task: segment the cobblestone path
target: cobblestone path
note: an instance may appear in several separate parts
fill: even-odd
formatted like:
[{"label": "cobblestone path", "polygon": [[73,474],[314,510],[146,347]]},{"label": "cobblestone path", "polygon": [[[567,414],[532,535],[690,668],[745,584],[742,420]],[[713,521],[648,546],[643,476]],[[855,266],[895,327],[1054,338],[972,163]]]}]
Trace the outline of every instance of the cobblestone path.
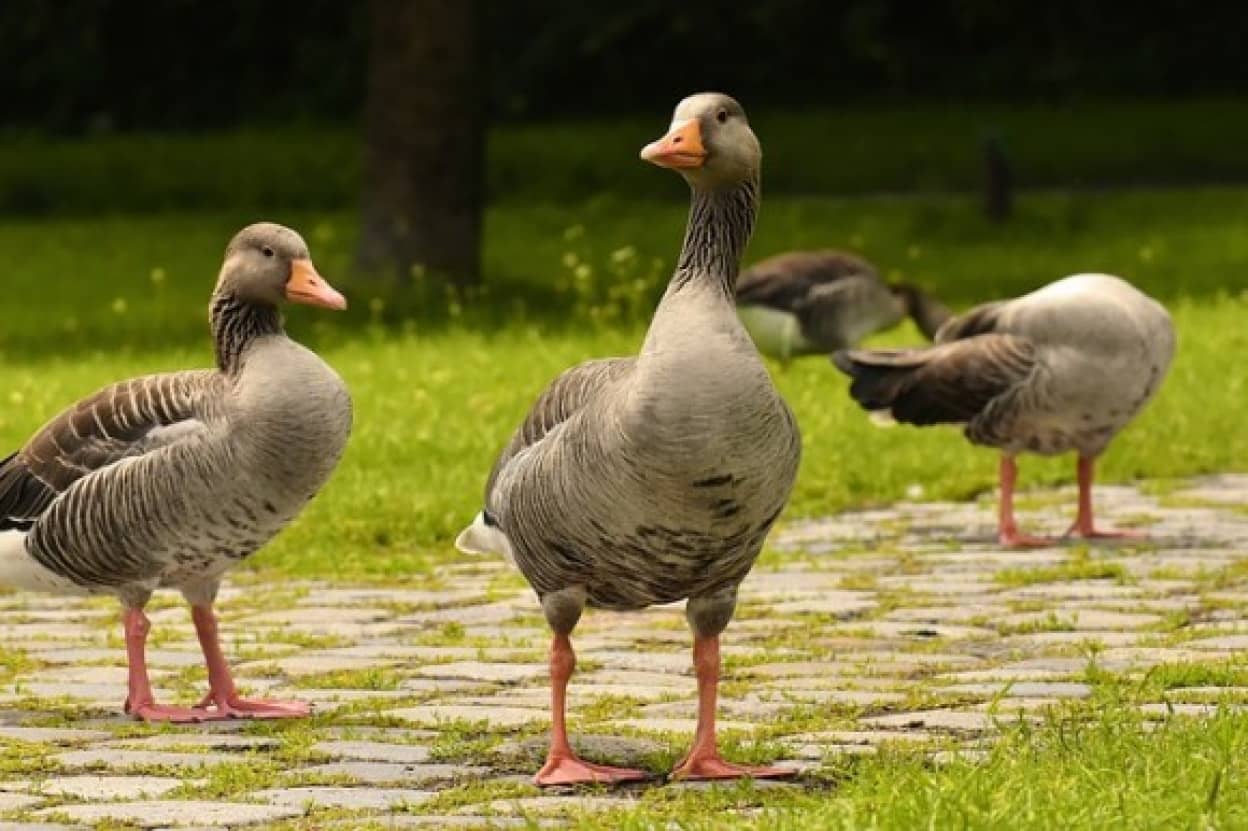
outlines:
[{"label": "cobblestone path", "polygon": [[[0,594],[0,829],[95,825],[237,827],[308,818],[318,827],[501,827],[625,805],[647,787],[685,787],[656,781],[638,788],[567,795],[542,793],[527,783],[544,750],[547,634],[531,594],[505,564],[475,559],[442,569],[426,586],[395,588],[238,579],[222,595],[223,630],[246,690],[296,695],[316,702],[316,717],[300,723],[148,727],[120,715],[125,675],[116,602]],[[912,503],[784,525],[742,591],[738,617],[725,635],[721,723],[735,753],[780,760],[814,776],[828,760],[898,742],[930,754],[976,753],[1001,725],[1091,695],[1090,671],[1138,677],[1157,665],[1225,661],[1248,644],[1248,475],[1225,475],[1186,482],[1097,489],[1103,520],[1145,528],[1152,537],[1144,543],[1003,551],[992,539],[992,503]],[[571,724],[582,747],[597,759],[664,771],[683,753],[693,731],[694,691],[687,632],[680,609],[660,608],[634,614],[587,613],[574,640],[582,663],[570,690]],[[153,605],[152,678],[164,700],[190,702],[202,692],[204,679],[186,608],[177,596],[161,595]],[[1248,698],[1248,688],[1171,687],[1142,705],[1152,717],[1205,712],[1219,700]],[[1028,530],[1062,532],[1074,507],[1071,491],[1031,493],[1020,504]]]}]

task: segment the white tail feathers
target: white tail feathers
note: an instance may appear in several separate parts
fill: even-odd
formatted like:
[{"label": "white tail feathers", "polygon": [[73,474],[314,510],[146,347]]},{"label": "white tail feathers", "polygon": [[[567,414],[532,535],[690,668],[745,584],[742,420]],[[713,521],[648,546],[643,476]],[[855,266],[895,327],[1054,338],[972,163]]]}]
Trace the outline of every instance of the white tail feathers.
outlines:
[{"label": "white tail feathers", "polygon": [[455,542],[455,547],[460,551],[467,554],[495,554],[504,556],[511,563],[515,563],[510,541],[500,528],[485,523],[484,512],[477,514],[472,523],[459,534]]},{"label": "white tail feathers", "polygon": [[28,552],[25,545],[27,535],[26,531],[8,530],[0,532],[0,585],[14,588],[63,594],[86,594],[86,590],[69,580],[47,569],[37,562]]},{"label": "white tail feathers", "polygon": [[879,428],[889,428],[898,425],[890,410],[873,410],[868,412],[868,418],[873,425]]}]

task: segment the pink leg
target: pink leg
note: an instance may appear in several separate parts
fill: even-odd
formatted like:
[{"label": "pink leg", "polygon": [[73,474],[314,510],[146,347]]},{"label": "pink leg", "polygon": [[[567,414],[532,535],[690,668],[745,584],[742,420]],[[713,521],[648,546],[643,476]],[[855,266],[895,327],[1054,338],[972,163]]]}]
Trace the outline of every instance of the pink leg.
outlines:
[{"label": "pink leg", "polygon": [[1139,539],[1146,538],[1146,533],[1131,531],[1103,531],[1095,529],[1092,501],[1092,485],[1094,477],[1095,458],[1080,456],[1077,465],[1077,474],[1079,493],[1077,519],[1066,533],[1066,537],[1076,533],[1083,538],[1132,538]]},{"label": "pink leg", "polygon": [[1000,544],[1010,547],[1040,547],[1052,544],[1052,541],[1046,538],[1023,534],[1019,531],[1014,513],[1014,493],[1017,476],[1017,467],[1014,457],[1007,455],[1002,455],[999,468],[1000,491],[999,504],[999,528],[998,537]]},{"label": "pink leg", "polygon": [[240,698],[219,642],[217,621],[211,606],[192,606],[192,617],[206,662],[209,682],[209,691],[195,709],[206,719],[243,718],[268,719],[305,717],[311,713],[310,704],[298,701],[281,701],[249,700]]},{"label": "pink leg", "polygon": [[671,779],[694,780],[715,780],[749,778],[778,778],[795,776],[796,770],[777,767],[756,767],[733,764],[724,760],[718,750],[715,723],[720,662],[719,637],[715,636],[704,637],[695,635],[694,646],[694,662],[698,685],[698,721],[693,744],[689,753],[671,774]]},{"label": "pink leg", "polygon": [[550,656],[552,725],[550,746],[546,762],[534,779],[535,785],[544,786],[592,783],[613,783],[644,780],[650,777],[645,771],[594,764],[580,759],[571,748],[566,729],[566,691],[568,682],[575,667],[575,655],[568,636],[557,634],[553,638]]},{"label": "pink leg", "polygon": [[141,609],[126,607],[123,612],[123,619],[128,665],[128,694],[124,707],[125,712],[138,720],[150,722],[197,722],[203,720],[203,712],[193,709],[159,705],[155,703],[146,665],[145,648],[146,638],[150,629],[150,623]]}]

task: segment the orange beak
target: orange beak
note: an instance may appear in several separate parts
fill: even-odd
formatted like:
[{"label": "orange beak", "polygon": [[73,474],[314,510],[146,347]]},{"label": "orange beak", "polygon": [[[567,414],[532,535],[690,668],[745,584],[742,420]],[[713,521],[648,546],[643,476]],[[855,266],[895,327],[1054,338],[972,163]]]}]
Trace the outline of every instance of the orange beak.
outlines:
[{"label": "orange beak", "polygon": [[344,296],[330,286],[317,272],[310,259],[296,259],[291,262],[291,274],[286,286],[286,298],[292,302],[336,310],[345,310],[348,306]]},{"label": "orange beak", "polygon": [[641,159],[662,167],[677,169],[688,169],[699,168],[704,164],[707,154],[702,141],[700,125],[698,119],[689,119],[681,122],[674,123],[664,137],[645,146],[640,153]]}]

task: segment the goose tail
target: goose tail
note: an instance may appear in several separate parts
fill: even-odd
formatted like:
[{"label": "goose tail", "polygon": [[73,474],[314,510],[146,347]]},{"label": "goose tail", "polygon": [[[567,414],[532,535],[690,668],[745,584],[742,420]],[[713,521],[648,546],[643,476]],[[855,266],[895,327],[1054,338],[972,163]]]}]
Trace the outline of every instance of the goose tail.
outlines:
[{"label": "goose tail", "polygon": [[465,554],[483,555],[490,554],[501,555],[514,564],[514,557],[510,540],[497,524],[492,516],[484,510],[477,514],[472,523],[459,534],[455,541],[455,548]]},{"label": "goose tail", "polygon": [[861,407],[871,413],[876,421],[881,424],[894,422],[893,406],[910,385],[917,371],[925,365],[923,350],[840,350],[831,357],[836,367],[851,378],[850,395]]},{"label": "goose tail", "polygon": [[0,585],[18,589],[66,594],[86,594],[86,590],[64,577],[43,566],[29,553],[26,543],[28,535],[26,528],[10,527],[0,531]]}]

